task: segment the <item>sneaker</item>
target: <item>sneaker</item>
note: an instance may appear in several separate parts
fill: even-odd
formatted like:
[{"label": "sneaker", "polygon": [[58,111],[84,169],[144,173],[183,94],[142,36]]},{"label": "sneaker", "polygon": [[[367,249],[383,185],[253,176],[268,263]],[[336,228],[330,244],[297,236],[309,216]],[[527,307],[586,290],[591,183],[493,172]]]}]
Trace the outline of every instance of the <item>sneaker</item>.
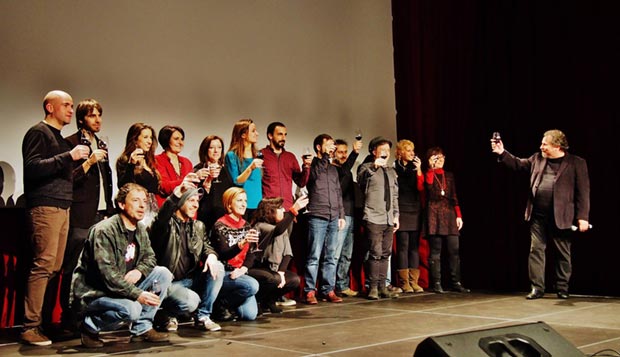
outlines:
[{"label": "sneaker", "polygon": [[42,333],[39,327],[30,328],[26,329],[21,333],[20,338],[22,343],[38,346],[47,346],[52,344],[52,341]]},{"label": "sneaker", "polygon": [[221,330],[221,326],[213,321],[208,317],[199,320],[201,325],[205,328],[205,330],[212,332]]},{"label": "sneaker", "polygon": [[176,317],[171,317],[168,321],[165,326],[166,331],[171,332],[177,331],[178,329],[178,321]]},{"label": "sneaker", "polygon": [[294,306],[296,305],[296,301],[292,299],[290,299],[284,296],[282,296],[277,300],[275,304],[278,306]]},{"label": "sneaker", "polygon": [[311,291],[306,294],[306,304],[313,305],[319,304],[318,303],[318,302],[315,295],[315,291]]},{"label": "sneaker", "polygon": [[341,295],[348,297],[354,297],[358,295],[360,293],[357,291],[352,290],[349,288],[346,289],[341,291]]},{"label": "sneaker", "polygon": [[99,339],[99,335],[96,333],[92,333],[89,331],[84,327],[83,326],[80,330],[81,334],[81,342],[83,347],[88,348],[99,348],[104,346],[104,345],[103,341]]},{"label": "sneaker", "polygon": [[168,342],[169,340],[169,336],[167,333],[161,332],[157,332],[155,329],[151,329],[146,332],[140,335],[132,337],[132,341],[158,342]]},{"label": "sneaker", "polygon": [[325,296],[324,296],[322,300],[325,301],[335,303],[339,303],[343,302],[343,299],[337,296],[335,292],[332,290]]}]

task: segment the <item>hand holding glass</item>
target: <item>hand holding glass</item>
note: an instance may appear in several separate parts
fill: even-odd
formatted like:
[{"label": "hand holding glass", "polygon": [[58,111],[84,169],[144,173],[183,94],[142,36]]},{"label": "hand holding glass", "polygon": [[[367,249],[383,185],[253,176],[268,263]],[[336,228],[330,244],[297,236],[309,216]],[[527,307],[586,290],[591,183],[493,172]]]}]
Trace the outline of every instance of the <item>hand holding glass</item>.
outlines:
[{"label": "hand holding glass", "polygon": [[253,228],[248,231],[248,232],[245,237],[246,241],[250,243],[250,252],[252,253],[260,251],[262,251],[263,250],[259,248],[259,238],[260,234],[258,230]]},{"label": "hand holding glass", "polygon": [[213,183],[220,183],[219,176],[221,170],[221,166],[216,162],[210,162],[208,165],[209,172],[210,176],[214,178]]}]

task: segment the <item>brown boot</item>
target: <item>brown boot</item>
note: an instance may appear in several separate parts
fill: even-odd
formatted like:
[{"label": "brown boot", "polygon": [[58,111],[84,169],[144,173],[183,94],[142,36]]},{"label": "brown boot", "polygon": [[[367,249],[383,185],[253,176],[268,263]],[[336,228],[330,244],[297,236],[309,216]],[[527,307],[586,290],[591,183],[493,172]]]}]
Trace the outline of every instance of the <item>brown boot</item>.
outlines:
[{"label": "brown boot", "polygon": [[412,288],[414,293],[420,293],[424,291],[424,290],[418,283],[419,278],[420,274],[420,270],[418,269],[410,269],[408,270],[410,282]]},{"label": "brown boot", "polygon": [[398,270],[400,286],[404,294],[405,293],[412,293],[415,291],[414,290],[410,284],[409,273],[408,269],[400,269]]}]

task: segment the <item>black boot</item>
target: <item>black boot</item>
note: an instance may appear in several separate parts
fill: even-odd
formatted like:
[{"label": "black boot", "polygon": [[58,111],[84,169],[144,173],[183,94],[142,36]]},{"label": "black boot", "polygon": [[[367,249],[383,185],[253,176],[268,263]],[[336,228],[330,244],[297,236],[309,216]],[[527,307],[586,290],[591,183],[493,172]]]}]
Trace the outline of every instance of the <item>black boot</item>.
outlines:
[{"label": "black boot", "polygon": [[445,292],[442,287],[440,282],[435,282],[432,286],[431,291],[436,293],[441,294],[445,293]]},{"label": "black boot", "polygon": [[442,287],[441,282],[441,264],[440,260],[436,259],[430,259],[429,262],[429,270],[431,281],[431,291],[441,294],[445,292]]}]

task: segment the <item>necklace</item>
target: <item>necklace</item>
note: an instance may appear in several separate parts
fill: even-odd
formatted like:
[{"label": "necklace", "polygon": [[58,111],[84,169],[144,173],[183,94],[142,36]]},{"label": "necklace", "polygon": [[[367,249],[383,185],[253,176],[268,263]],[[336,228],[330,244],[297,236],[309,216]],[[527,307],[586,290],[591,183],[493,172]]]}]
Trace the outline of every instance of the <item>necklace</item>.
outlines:
[{"label": "necklace", "polygon": [[441,196],[445,196],[446,183],[445,174],[442,175],[442,178],[441,183],[435,171],[433,169],[433,174],[435,181],[436,182],[437,182],[441,191],[440,192]]}]

